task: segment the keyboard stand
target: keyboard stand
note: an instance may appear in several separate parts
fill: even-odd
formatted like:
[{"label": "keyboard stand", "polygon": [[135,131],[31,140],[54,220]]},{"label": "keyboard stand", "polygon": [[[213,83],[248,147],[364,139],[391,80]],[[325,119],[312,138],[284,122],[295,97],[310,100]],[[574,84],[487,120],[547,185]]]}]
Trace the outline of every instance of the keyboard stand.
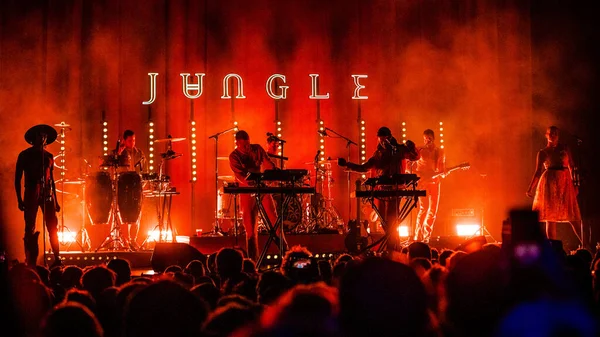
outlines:
[{"label": "keyboard stand", "polygon": [[[376,197],[370,196],[368,201],[375,212],[378,216],[385,233],[381,238],[369,245],[359,252],[359,255],[364,253],[369,250],[378,245],[377,253],[381,254],[387,247],[388,240],[390,235],[398,235],[396,228],[390,228],[385,219],[380,212],[374,201]],[[394,197],[399,199],[399,211],[396,219],[399,226],[417,205],[418,197],[407,197]],[[407,243],[410,238],[410,234],[408,239],[400,244]]]},{"label": "keyboard stand", "polygon": [[[278,246],[280,253],[281,259],[287,250],[287,243],[284,238],[280,238],[277,233],[277,229],[281,227],[283,220],[283,213],[277,215],[276,223],[273,225],[268,217],[267,213],[262,204],[262,199],[264,195],[257,193],[255,196],[258,209],[258,213],[266,227],[267,227],[269,236],[266,242],[256,263],[257,270],[259,269],[267,253],[271,243],[274,242]],[[288,194],[285,197],[283,205],[283,209],[287,209],[288,206],[292,199],[292,196]]]}]

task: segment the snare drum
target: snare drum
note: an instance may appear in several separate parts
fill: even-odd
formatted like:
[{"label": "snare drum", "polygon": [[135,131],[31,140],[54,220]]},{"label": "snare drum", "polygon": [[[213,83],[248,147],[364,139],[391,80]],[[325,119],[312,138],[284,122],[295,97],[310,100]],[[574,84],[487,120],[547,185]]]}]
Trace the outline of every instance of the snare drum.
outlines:
[{"label": "snare drum", "polygon": [[112,202],[113,202],[112,185],[110,174],[107,172],[102,171],[100,172],[96,172],[89,175],[86,180],[86,190],[85,195],[86,201],[86,205],[92,225],[101,224],[107,224],[109,220]]},{"label": "snare drum", "polygon": [[136,172],[131,171],[129,172],[125,172],[119,173],[117,180],[117,201],[121,223],[133,223],[137,222],[141,214],[142,204],[142,177]]}]

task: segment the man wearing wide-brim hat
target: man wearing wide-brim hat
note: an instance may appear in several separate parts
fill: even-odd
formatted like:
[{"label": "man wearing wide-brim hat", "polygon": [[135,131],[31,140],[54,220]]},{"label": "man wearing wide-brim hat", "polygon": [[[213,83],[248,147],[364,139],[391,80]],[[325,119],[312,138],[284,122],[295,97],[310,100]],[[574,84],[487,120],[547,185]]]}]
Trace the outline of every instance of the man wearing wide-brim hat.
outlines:
[{"label": "man wearing wide-brim hat", "polygon": [[[56,190],[53,176],[54,156],[49,152],[45,150],[45,146],[55,141],[57,137],[57,131],[50,126],[42,124],[30,128],[25,135],[25,140],[32,146],[19,154],[16,166],[15,179],[15,187],[19,209],[24,212],[25,228],[24,244],[27,264],[31,266],[35,266],[39,252],[39,246],[38,241],[39,233],[36,229],[36,220],[38,209],[41,208],[49,235],[51,247],[56,260],[52,266],[60,265],[58,233],[58,220],[56,214],[60,209],[56,196]],[[21,192],[22,179],[24,183],[24,196]]]}]

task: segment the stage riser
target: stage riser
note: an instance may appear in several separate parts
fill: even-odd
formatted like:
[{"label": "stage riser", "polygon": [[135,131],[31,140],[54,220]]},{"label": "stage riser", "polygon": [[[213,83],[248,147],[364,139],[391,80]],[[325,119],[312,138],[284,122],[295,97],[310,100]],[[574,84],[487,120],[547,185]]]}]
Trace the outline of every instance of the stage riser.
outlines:
[{"label": "stage riser", "polygon": [[[314,254],[319,253],[338,253],[346,251],[344,244],[345,235],[337,234],[308,234],[306,235],[286,235],[285,238],[289,247],[299,245],[305,247]],[[233,236],[214,237],[204,236],[195,236],[190,238],[190,244],[204,254],[208,255],[216,252],[224,247],[239,247],[247,251],[246,240],[245,236],[238,236],[238,240]],[[262,250],[268,238],[268,235],[258,235],[259,250]],[[267,252],[270,254],[276,254],[280,252],[275,243],[271,243]]]},{"label": "stage riser", "polygon": [[[128,260],[131,264],[131,268],[151,268],[151,259],[153,251],[134,252],[106,251],[101,251],[96,253],[92,252],[83,253],[79,252],[63,252],[62,255],[64,265],[76,265],[82,267],[93,265],[105,264],[112,259],[121,258]],[[335,234],[313,234],[311,235],[288,235],[285,237],[290,248],[297,245],[305,247],[314,254],[333,254],[337,255],[347,251],[344,244],[345,235]],[[190,238],[190,245],[203,254],[208,255],[218,252],[221,248],[228,247],[239,247],[246,250],[246,246],[245,237],[239,236],[237,242],[235,236],[223,236],[219,237],[201,236],[195,236]],[[429,244],[433,248],[440,250],[448,248],[453,250],[466,241],[464,237],[450,236],[433,237]],[[272,256],[280,254],[276,244],[271,243],[267,253]],[[268,235],[259,235],[259,250],[262,250],[268,238]],[[53,254],[46,254],[46,262],[50,265],[53,261]],[[373,238],[376,240],[380,237],[379,235]],[[374,251],[378,248],[374,246]]]},{"label": "stage riser", "polygon": [[[107,264],[110,260],[118,258],[128,260],[131,268],[151,268],[151,261],[152,251],[136,252],[110,252],[98,252],[97,253],[91,252],[86,253],[78,252],[65,252],[60,255],[63,261],[63,265],[75,265],[81,267],[104,264]],[[45,254],[46,262],[49,265],[53,264],[54,258],[52,254]]]}]

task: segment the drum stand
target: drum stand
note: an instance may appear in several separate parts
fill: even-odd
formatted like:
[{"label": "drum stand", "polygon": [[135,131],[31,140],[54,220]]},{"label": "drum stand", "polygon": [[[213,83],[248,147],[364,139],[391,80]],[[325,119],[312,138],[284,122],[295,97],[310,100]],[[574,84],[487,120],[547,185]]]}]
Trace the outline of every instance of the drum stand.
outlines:
[{"label": "drum stand", "polygon": [[[148,241],[152,239],[152,234],[158,230],[159,233],[157,243],[171,242],[172,243],[176,242],[176,233],[173,228],[171,221],[170,213],[172,201],[172,196],[173,194],[167,191],[158,191],[160,192],[153,197],[157,197],[156,207],[157,211],[158,224],[154,227],[150,233],[142,243],[140,246],[142,248],[146,247]],[[170,240],[168,234],[170,230],[171,234]]]},{"label": "drum stand", "polygon": [[118,212],[117,208],[118,202],[118,193],[116,193],[116,188],[117,190],[115,175],[116,177],[116,167],[114,167],[113,178],[111,181],[112,187],[113,199],[110,212],[109,223],[111,225],[111,229],[108,235],[99,247],[94,251],[97,252],[101,249],[106,249],[115,251],[121,249],[130,250],[122,239],[120,225],[121,227],[121,223],[118,218]]},{"label": "drum stand", "polygon": [[[168,242],[174,243],[176,238],[176,233],[173,229],[170,214],[173,193],[170,190],[169,185],[166,187],[163,186],[163,168],[165,160],[163,158],[159,166],[159,184],[158,193],[152,196],[157,198],[156,206],[158,223],[142,243],[140,247],[144,248],[148,242],[152,238],[152,234],[158,229],[159,234],[157,242],[159,243]],[[169,231],[171,232],[171,236],[170,241],[168,235]],[[164,238],[163,237],[163,232],[165,233]],[[166,213],[166,219],[164,218]]]},{"label": "drum stand", "polygon": [[[238,130],[237,126],[225,130],[217,133],[208,137],[209,139],[214,138],[215,142],[215,202],[216,200],[215,208],[217,208],[218,202],[218,187],[219,183],[218,175],[219,177],[218,168],[218,140],[220,135],[233,131],[237,131]],[[213,226],[213,230],[209,233],[204,234],[210,236],[223,236],[222,231],[220,227],[218,209],[215,209],[215,221]]]},{"label": "drum stand", "polygon": [[85,226],[86,224],[87,205],[86,202],[86,191],[85,182],[84,182],[82,191],[83,193],[83,198],[81,203],[82,205],[82,221],[80,229],[76,235],[76,237],[81,239],[77,239],[76,240],[80,247],[82,252],[93,249],[92,248],[90,239],[89,234]]}]

